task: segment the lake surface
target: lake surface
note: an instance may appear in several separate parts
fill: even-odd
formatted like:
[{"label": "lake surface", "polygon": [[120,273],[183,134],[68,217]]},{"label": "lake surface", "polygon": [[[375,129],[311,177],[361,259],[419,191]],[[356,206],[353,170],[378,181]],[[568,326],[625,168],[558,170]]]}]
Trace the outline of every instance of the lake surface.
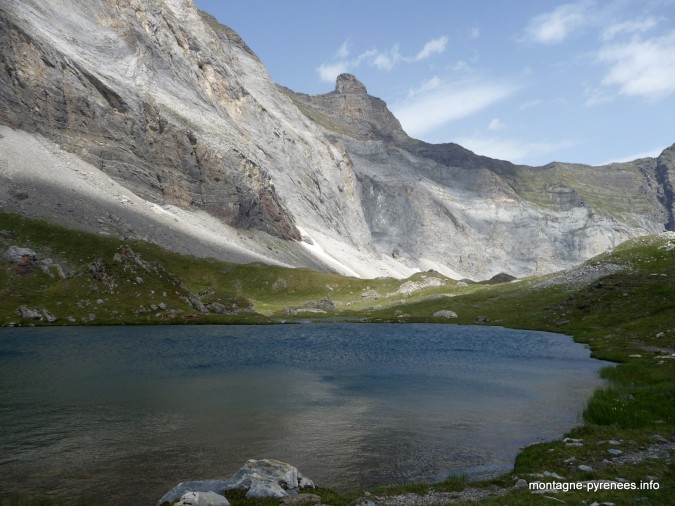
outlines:
[{"label": "lake surface", "polygon": [[0,329],[0,497],[18,493],[95,498],[102,504],[153,504],[169,489],[185,479],[228,478],[249,458],[275,458],[289,463],[320,485],[341,489],[403,482],[442,480],[452,473],[478,478],[510,470],[519,448],[531,443],[557,437],[580,422],[580,413],[591,392],[601,384],[596,372],[606,363],[590,359],[588,349],[564,335],[489,327],[423,324],[306,324],[275,326],[203,326]]}]

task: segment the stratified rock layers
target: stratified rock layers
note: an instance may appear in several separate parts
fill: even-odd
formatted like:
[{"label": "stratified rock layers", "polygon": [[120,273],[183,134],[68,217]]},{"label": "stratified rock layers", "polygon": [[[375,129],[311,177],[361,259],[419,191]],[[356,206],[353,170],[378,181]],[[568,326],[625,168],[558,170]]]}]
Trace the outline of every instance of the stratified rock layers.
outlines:
[{"label": "stratified rock layers", "polygon": [[[350,74],[339,75],[334,92],[316,96],[298,94],[274,84],[259,60],[236,34],[186,0],[81,1],[7,0],[0,7],[0,124],[49,139],[160,209],[181,209],[191,213],[207,213],[221,222],[233,246],[245,251],[251,244],[229,229],[254,232],[261,245],[249,259],[265,258],[286,265],[305,265],[360,276],[394,275],[399,277],[430,268],[454,277],[484,279],[501,272],[517,276],[545,273],[574,265],[631,237],[673,228],[673,147],[656,160],[650,158],[602,167],[554,164],[539,168],[523,167],[477,155],[455,144],[432,145],[409,138],[383,101],[367,94],[366,87]],[[161,243],[179,250],[228,258],[232,250],[196,245],[202,235],[198,224],[191,240],[187,233]],[[94,215],[88,225],[86,212],[77,220],[56,205],[48,218],[95,229]],[[26,213],[17,194],[8,191],[3,208]],[[80,191],[79,184],[67,189],[52,187],[39,190],[59,192],[65,202]],[[16,182],[17,170],[0,171],[0,179],[8,189]],[[20,162],[10,158],[1,160],[11,169]],[[38,171],[58,170],[54,167],[38,167]]]}]

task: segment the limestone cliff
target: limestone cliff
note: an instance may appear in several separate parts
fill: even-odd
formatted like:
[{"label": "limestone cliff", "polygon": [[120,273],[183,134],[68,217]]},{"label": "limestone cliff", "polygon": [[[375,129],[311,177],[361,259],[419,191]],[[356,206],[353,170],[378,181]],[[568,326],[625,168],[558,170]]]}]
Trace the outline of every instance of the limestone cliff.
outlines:
[{"label": "limestone cliff", "polygon": [[338,77],[335,92],[313,97],[285,90],[304,113],[323,127],[327,136],[344,144],[361,183],[364,210],[375,246],[382,254],[394,254],[402,263],[434,268],[449,274],[448,267],[458,273],[477,273],[482,277],[502,271],[518,275],[543,273],[576,264],[633,236],[662,231],[672,216],[672,194],[667,184],[672,178],[666,167],[674,166],[668,155],[673,149],[666,150],[658,160],[649,158],[627,163],[600,167],[555,163],[542,167],[517,166],[508,162],[477,155],[456,144],[431,145],[408,137],[382,101],[367,95],[365,87],[346,74]]},{"label": "limestone cliff", "polygon": [[674,147],[659,157],[603,167],[555,164],[535,169],[479,156],[455,144],[431,145],[408,137],[382,100],[371,96],[355,76],[340,75],[334,92],[317,96],[298,94],[274,84],[262,64],[236,33],[195,8],[190,0],[50,0],[5,0],[0,6],[0,126],[0,208],[53,219],[75,227],[150,240],[180,251],[240,261],[262,261],[294,266],[304,265],[358,276],[403,275],[432,268],[455,277],[488,278],[501,271],[518,276],[552,271],[576,264],[628,238],[673,227]]},{"label": "limestone cliff", "polygon": [[214,153],[207,121],[215,115],[223,133],[243,135],[240,125],[227,121],[241,111],[261,112],[244,84],[236,78],[236,55],[247,48],[225,31],[215,32],[207,28],[194,8],[185,8],[180,1],[163,5],[150,2],[9,2],[2,13],[0,43],[3,47],[0,101],[6,125],[48,136],[149,200],[204,209],[238,227],[260,229],[283,238],[300,238],[291,216],[281,203],[266,171],[247,151],[230,145]]},{"label": "limestone cliff", "polygon": [[[0,122],[15,129],[44,136],[113,179],[143,199],[161,207],[206,212],[231,228],[221,231],[237,239],[230,229],[264,232],[256,236],[266,259],[290,265],[308,265],[321,268],[338,268],[303,242],[296,222],[300,216],[305,226],[328,231],[328,235],[350,243],[349,238],[364,222],[352,188],[354,179],[340,153],[277,89],[259,60],[235,33],[196,9],[191,2],[182,0],[82,1],[9,0],[0,5]],[[125,217],[137,235],[190,252],[190,242],[205,242],[197,224],[191,238],[161,239],[171,232],[155,233],[143,224],[144,217]],[[40,197],[23,201],[7,198],[7,208],[24,211],[28,203],[35,202],[34,215],[52,216],[60,211],[40,208]],[[72,213],[62,217],[74,225],[95,229],[98,217]],[[58,200],[58,189],[46,182],[40,191]],[[100,213],[128,214],[128,207],[117,207]],[[7,185],[31,186],[32,182],[13,179]],[[207,246],[210,255],[227,257],[227,253]],[[5,160],[12,174],[20,160]],[[17,177],[29,177],[23,170]]]}]

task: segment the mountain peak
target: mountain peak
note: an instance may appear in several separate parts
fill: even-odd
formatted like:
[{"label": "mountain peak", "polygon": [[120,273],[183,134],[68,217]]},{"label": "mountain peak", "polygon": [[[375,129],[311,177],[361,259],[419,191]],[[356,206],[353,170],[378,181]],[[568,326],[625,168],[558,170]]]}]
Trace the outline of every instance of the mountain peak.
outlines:
[{"label": "mountain peak", "polygon": [[358,80],[354,75],[346,73],[338,75],[336,82],[336,87],[335,91],[338,93],[349,93],[368,94],[365,85]]}]

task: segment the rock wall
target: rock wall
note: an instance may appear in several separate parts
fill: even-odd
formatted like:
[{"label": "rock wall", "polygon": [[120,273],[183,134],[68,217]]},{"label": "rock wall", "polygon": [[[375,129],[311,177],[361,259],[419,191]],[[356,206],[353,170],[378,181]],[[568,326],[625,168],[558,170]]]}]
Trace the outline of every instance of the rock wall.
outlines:
[{"label": "rock wall", "polygon": [[675,231],[675,193],[674,189],[675,173],[675,144],[662,153],[656,161],[655,176],[658,183],[658,198],[664,207],[666,215],[665,229],[669,231]]},{"label": "rock wall", "polygon": [[338,76],[335,92],[312,97],[287,91],[307,116],[323,126],[329,137],[340,140],[355,169],[362,189],[362,203],[374,246],[382,255],[394,255],[401,262],[412,267],[435,269],[453,277],[466,272],[470,277],[487,278],[503,271],[519,276],[545,273],[575,265],[636,235],[661,232],[666,221],[663,204],[667,199],[662,184],[656,184],[656,161],[651,159],[605,167],[555,164],[545,167],[526,167],[477,155],[455,144],[432,145],[409,138],[382,101],[368,95],[365,87],[351,75]]},{"label": "rock wall", "polygon": [[214,132],[194,120],[196,115],[206,113],[219,119],[211,125],[220,136],[231,139],[236,129],[227,122],[234,120],[224,109],[261,113],[261,108],[234,76],[237,53],[243,50],[236,39],[230,44],[226,33],[216,33],[204,26],[194,6],[177,3],[183,14],[160,2],[69,2],[9,1],[0,12],[0,63],[5,71],[0,74],[0,110],[5,124],[52,138],[66,149],[81,156],[146,199],[164,204],[203,209],[238,227],[259,229],[280,237],[300,239],[290,214],[280,201],[265,167],[250,158],[246,149],[238,149],[236,143],[219,143]]},{"label": "rock wall", "polygon": [[[198,214],[204,211],[228,227],[262,233],[251,259],[265,258],[288,265],[306,265],[358,276],[407,276],[418,270],[434,269],[456,278],[486,279],[502,271],[517,276],[554,271],[578,263],[630,237],[673,228],[673,148],[658,158],[598,168],[559,164],[534,169],[480,156],[455,144],[431,145],[408,137],[382,100],[368,95],[366,87],[352,75],[339,75],[334,92],[316,96],[298,94],[274,84],[260,61],[234,32],[195,8],[190,0],[81,0],[5,0],[0,7],[0,124],[31,135],[42,135],[107,175],[159,210],[178,216],[178,208],[192,215],[193,237],[205,237],[206,223]],[[233,248],[195,247],[182,231],[178,239],[160,242],[175,249],[229,259],[232,251],[250,249],[250,241],[228,230]],[[32,183],[23,160],[3,159],[8,168],[0,173],[11,187],[19,176],[24,187]],[[86,212],[77,220],[55,205],[52,218],[70,224],[96,220]],[[59,200],[73,197],[41,177],[41,192]],[[8,193],[6,208],[23,212],[28,208]],[[35,174],[63,168],[40,166]],[[90,208],[97,198],[89,194]],[[69,191],[82,192],[77,184]]]}]

